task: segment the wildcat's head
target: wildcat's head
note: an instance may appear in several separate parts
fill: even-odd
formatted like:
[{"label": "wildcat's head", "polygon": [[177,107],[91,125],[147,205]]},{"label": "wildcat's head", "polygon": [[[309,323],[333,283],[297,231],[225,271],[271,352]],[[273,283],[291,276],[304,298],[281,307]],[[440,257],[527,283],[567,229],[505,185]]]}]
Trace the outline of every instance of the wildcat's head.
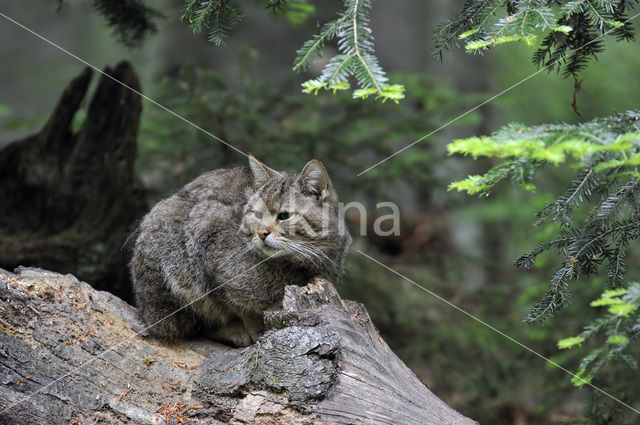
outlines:
[{"label": "wildcat's head", "polygon": [[326,271],[335,267],[341,266],[342,260],[351,239],[338,209],[338,198],[322,161],[310,160],[299,174],[280,173],[269,168],[250,156],[249,163],[254,181],[255,192],[249,199],[243,210],[243,218],[240,228],[240,234],[261,253],[266,257],[287,257],[316,271]]}]

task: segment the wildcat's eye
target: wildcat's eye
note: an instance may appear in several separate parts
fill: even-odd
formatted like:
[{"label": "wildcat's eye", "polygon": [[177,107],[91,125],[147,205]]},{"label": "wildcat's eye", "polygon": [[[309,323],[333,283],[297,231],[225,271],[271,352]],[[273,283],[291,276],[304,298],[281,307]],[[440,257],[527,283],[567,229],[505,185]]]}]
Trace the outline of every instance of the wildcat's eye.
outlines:
[{"label": "wildcat's eye", "polygon": [[277,219],[280,220],[288,220],[286,219],[290,218],[290,213],[288,212],[281,212],[277,215]]},{"label": "wildcat's eye", "polygon": [[262,213],[258,211],[255,211],[254,214],[255,218],[258,219],[262,219]]}]

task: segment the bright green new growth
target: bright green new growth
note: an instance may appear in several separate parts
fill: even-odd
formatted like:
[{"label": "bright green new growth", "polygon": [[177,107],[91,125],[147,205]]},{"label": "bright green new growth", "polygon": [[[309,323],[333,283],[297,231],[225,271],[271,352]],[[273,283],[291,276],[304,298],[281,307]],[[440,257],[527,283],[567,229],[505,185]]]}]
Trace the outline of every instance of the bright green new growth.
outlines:
[{"label": "bright green new growth", "polygon": [[[638,1],[600,0],[467,0],[459,16],[440,25],[434,36],[434,54],[439,56],[454,43],[463,42],[468,53],[475,53],[505,43],[522,41],[529,46],[539,45],[533,56],[534,63],[549,70],[564,67],[564,75],[577,77],[579,71],[604,48],[600,35],[611,32],[617,39],[631,41],[635,36],[628,12],[637,6]],[[383,101],[390,100],[397,102],[404,98],[404,87],[398,84],[388,85],[388,80],[375,55],[372,30],[369,26],[369,17],[373,0],[344,0],[344,7],[337,17],[324,25],[319,33],[305,43],[297,52],[293,69],[298,72],[308,69],[314,57],[323,55],[326,42],[337,39],[338,53],[331,57],[318,78],[303,83],[303,92],[317,94],[319,90],[346,90],[350,88],[348,80],[354,78],[358,87],[352,92],[355,99],[365,99],[371,96]],[[245,20],[244,13],[235,0],[185,0],[180,20],[187,22],[192,32],[199,33],[206,30],[210,41],[217,46],[223,46],[233,26]],[[108,6],[111,2],[94,0],[94,4],[124,41],[131,43],[141,40],[147,33],[154,32],[158,12],[145,6],[138,0],[129,0],[122,2],[124,6]],[[315,13],[315,7],[306,0],[257,0],[268,9],[284,16],[286,20],[294,24],[302,23]]]},{"label": "bright green new growth", "polygon": [[467,0],[459,16],[440,25],[434,35],[435,47],[433,54],[442,57],[443,51],[462,41],[467,52],[474,53],[505,43],[521,41],[532,48],[542,39],[532,59],[539,67],[558,68],[564,66],[565,76],[575,75],[585,67],[588,60],[595,57],[604,47],[598,35],[610,30],[617,40],[634,40],[634,30],[628,19],[627,12],[637,6],[636,2],[609,0],[560,0],[551,2],[546,0]]},{"label": "bright green new growth", "polygon": [[[489,196],[495,185],[504,180],[511,180],[527,190],[535,190],[533,179],[537,172],[548,166],[564,165],[571,161],[577,175],[561,195],[544,206],[537,214],[538,223],[555,222],[560,223],[560,231],[555,239],[540,244],[530,252],[521,256],[514,264],[528,269],[534,266],[539,255],[549,250],[562,259],[561,265],[550,279],[549,289],[523,320],[528,323],[546,320],[564,308],[570,300],[569,284],[582,276],[596,274],[601,268],[605,269],[609,289],[604,291],[601,297],[591,303],[593,308],[607,308],[606,313],[586,327],[580,335],[560,340],[557,347],[564,349],[579,346],[602,329],[607,337],[606,341],[582,360],[578,371],[572,381],[578,387],[590,382],[602,367],[614,360],[622,361],[635,368],[635,360],[623,350],[639,335],[638,315],[640,300],[640,284],[634,283],[626,288],[622,288],[626,272],[625,258],[631,241],[640,238],[640,175],[638,169],[640,162],[640,112],[630,111],[626,113],[577,125],[549,124],[530,127],[513,123],[488,136],[456,140],[448,145],[448,153],[495,158],[503,161],[483,175],[471,176],[464,180],[452,183],[448,189]],[[591,207],[585,219],[577,223],[575,210],[579,207]]]},{"label": "bright green new growth", "polygon": [[580,336],[575,336],[577,337],[571,337],[563,339],[559,341],[558,342],[558,348],[561,349],[566,349],[571,348],[575,346],[579,346],[584,342],[585,338]]},{"label": "bright green new growth", "polygon": [[[529,46],[539,45],[533,56],[534,63],[549,70],[564,67],[565,76],[576,76],[586,63],[605,48],[600,36],[606,32],[615,36],[618,41],[633,41],[635,36],[630,14],[639,4],[637,0],[466,0],[460,15],[441,24],[434,35],[434,54],[439,56],[452,45],[462,42],[468,52],[475,53],[509,42],[522,41]],[[339,52],[330,59],[319,77],[303,83],[303,92],[316,94],[320,90],[349,90],[348,79],[354,77],[357,85],[352,95],[357,99],[365,99],[371,96],[383,101],[390,100],[397,102],[404,98],[404,87],[398,84],[388,85],[385,73],[380,66],[374,52],[372,31],[369,25],[369,16],[373,0],[344,0],[344,7],[337,17],[324,25],[319,33],[309,40],[298,50],[294,65],[295,72],[307,69],[315,56],[322,55],[325,43],[336,38]],[[180,19],[195,33],[207,32],[209,41],[218,46],[224,45],[233,27],[244,21],[245,15],[238,0],[185,0]],[[135,45],[157,30],[156,21],[163,16],[158,10],[145,6],[143,0],[123,0],[116,2],[105,0],[93,0],[94,7],[105,18],[117,37],[127,45]],[[295,25],[306,22],[317,10],[308,0],[256,0],[269,10]],[[67,0],[57,0],[61,7]]]},{"label": "bright green new growth", "polygon": [[328,41],[337,38],[339,53],[332,57],[326,65],[318,78],[307,81],[302,84],[304,93],[316,93],[320,90],[345,90],[350,88],[348,81],[351,77],[355,78],[358,88],[353,93],[353,97],[365,99],[372,95],[383,101],[390,100],[397,102],[404,98],[404,86],[397,84],[387,85],[388,79],[379,64],[374,52],[372,31],[369,25],[369,15],[373,0],[345,0],[345,9],[339,14],[337,18],[325,24],[319,33],[305,43],[297,52],[293,69],[299,71],[308,69],[313,59],[323,54],[323,48]]},{"label": "bright green new growth", "polygon": [[640,153],[636,153],[640,130],[636,123],[640,116],[639,112],[629,112],[624,115],[601,119],[578,125],[556,124],[527,127],[521,124],[510,124],[491,135],[457,140],[449,144],[447,148],[450,155],[455,154],[469,155],[476,159],[480,157],[491,157],[505,160],[481,176],[471,176],[464,180],[452,183],[449,188],[474,194],[486,195],[502,180],[509,179],[532,191],[536,188],[531,181],[536,172],[545,165],[557,166],[568,161],[573,160],[585,166],[577,178],[587,177],[597,173],[610,173],[615,170],[616,174],[623,173],[631,178],[639,175],[636,167],[640,162]]},{"label": "bright green new growth", "polygon": [[563,339],[558,342],[558,348],[563,349],[573,348],[580,345],[589,338],[594,337],[601,331],[607,336],[606,340],[582,359],[577,375],[582,379],[573,378],[572,383],[579,387],[592,380],[603,367],[615,361],[623,363],[634,369],[638,367],[634,358],[625,352],[632,339],[637,337],[640,332],[638,309],[640,305],[640,283],[634,282],[627,289],[621,288],[604,291],[600,298],[589,304],[593,307],[608,306],[608,313],[601,316],[586,326],[580,335]]},{"label": "bright green new growth", "polygon": [[[545,30],[567,34],[574,29],[568,25],[559,25],[556,15],[546,1],[535,0],[526,2],[513,2],[514,7],[513,13],[496,20],[490,30],[485,32],[485,36],[467,42],[465,47],[468,52],[474,52],[481,49],[508,42],[523,41],[529,46],[534,46],[538,39],[538,33]],[[467,31],[458,38],[463,39],[469,36],[479,34],[483,28],[479,25],[472,29],[472,34]],[[489,23],[488,18],[485,25]]]},{"label": "bright green new growth", "polygon": [[[539,245],[516,261],[516,265],[531,269],[542,252],[551,251],[565,259],[550,281],[550,286],[546,294],[525,318],[525,322],[543,321],[560,311],[570,300],[569,283],[581,276],[596,273],[601,265],[605,263],[609,286],[615,288],[621,286],[626,272],[625,253],[630,241],[640,237],[640,183],[637,165],[640,154],[640,129],[638,125],[640,113],[631,111],[626,113],[577,125],[552,124],[529,127],[517,124],[510,125],[487,137],[476,137],[454,141],[448,147],[449,153],[498,158],[504,160],[482,176],[472,176],[462,181],[452,183],[449,188],[467,192],[471,194],[489,195],[496,184],[507,179],[519,184],[527,190],[535,189],[532,179],[538,171],[549,165],[555,166],[574,160],[577,170],[576,177],[556,200],[545,205],[538,213],[538,223],[557,222],[561,224],[560,233],[556,239]],[[572,212],[576,207],[591,203],[591,210],[584,223],[575,224]],[[631,313],[625,305],[611,305],[612,314],[622,315]]]}]

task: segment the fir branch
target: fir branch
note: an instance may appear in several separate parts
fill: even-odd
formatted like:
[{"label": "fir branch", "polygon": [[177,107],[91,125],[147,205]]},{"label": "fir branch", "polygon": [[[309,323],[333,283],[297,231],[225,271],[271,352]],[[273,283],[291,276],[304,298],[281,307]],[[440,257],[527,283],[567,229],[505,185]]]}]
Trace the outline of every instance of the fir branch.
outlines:
[{"label": "fir branch", "polygon": [[579,205],[601,187],[602,183],[593,169],[586,169],[580,171],[577,176],[571,183],[563,195],[557,198],[554,202],[548,203],[537,213],[538,218],[537,223],[540,224],[546,221],[558,221],[568,227],[572,222],[571,212],[573,208]]},{"label": "fir branch", "polygon": [[557,254],[565,250],[575,240],[575,236],[570,230],[562,229],[560,238],[552,241],[548,241],[540,244],[530,252],[523,255],[514,262],[515,267],[522,267],[526,269],[531,269],[534,265],[539,255],[546,251],[552,250]]},{"label": "fir branch", "polygon": [[243,21],[245,17],[241,9],[231,3],[230,0],[185,0],[185,5],[182,11],[181,20],[187,21],[192,32],[196,34],[208,29],[208,40],[218,47],[224,45],[229,33],[233,26]]},{"label": "fir branch", "polygon": [[547,291],[542,299],[532,308],[531,312],[527,314],[523,320],[523,322],[528,324],[545,321],[547,319],[556,315],[565,307],[569,304],[571,298],[566,281],[568,280],[565,275],[566,271],[565,269],[559,269],[554,276],[560,283]]},{"label": "fir branch", "polygon": [[301,48],[297,50],[297,55],[294,61],[293,71],[307,70],[314,56],[322,56],[322,49],[327,41],[334,38],[339,30],[342,24],[348,17],[343,15],[341,17],[327,23],[322,28],[320,33],[315,35],[312,39],[305,42]]},{"label": "fir branch", "polygon": [[493,0],[467,0],[459,16],[453,19],[444,22],[437,28],[434,34],[434,48],[431,55],[437,56],[442,60],[444,51],[449,49],[459,38],[473,40],[478,37],[492,15],[506,2]]},{"label": "fir branch", "polygon": [[337,43],[340,53],[330,59],[318,78],[304,82],[302,91],[316,93],[321,89],[335,90],[344,88],[350,78],[354,78],[359,89],[353,92],[353,98],[366,98],[372,94],[383,101],[390,100],[397,102],[404,97],[404,87],[396,84],[388,85],[388,79],[379,64],[374,52],[372,31],[369,27],[369,15],[373,0],[345,0],[345,9],[340,13],[338,18],[324,25],[319,33],[305,43],[297,52],[293,69],[297,71],[307,70],[314,56],[322,55],[324,44],[337,37]]},{"label": "fir branch", "polygon": [[454,182],[449,185],[448,190],[452,190],[465,191],[469,194],[477,194],[480,196],[488,196],[496,185],[502,181],[508,179],[519,184],[524,189],[529,190],[533,189],[531,181],[536,172],[545,164],[541,161],[529,161],[523,157],[518,159],[505,161],[493,167],[484,176],[470,176],[465,180]]},{"label": "fir branch", "polygon": [[[547,292],[524,318],[525,323],[544,321],[561,311],[570,300],[569,286],[572,280],[597,273],[605,263],[609,287],[620,287],[626,275],[625,259],[630,241],[640,238],[640,174],[637,169],[640,164],[640,132],[637,125],[640,115],[636,110],[576,125],[562,124],[550,124],[528,127],[518,124],[510,124],[489,136],[457,140],[448,145],[449,153],[498,158],[504,160],[481,176],[471,176],[467,179],[450,185],[450,189],[464,190],[471,194],[489,194],[499,182],[508,178],[528,189],[535,174],[546,166],[563,164],[572,157],[579,167],[578,175],[555,200],[545,205],[538,214],[538,224],[550,221],[561,222],[560,236],[553,240],[537,245],[532,251],[521,256],[514,264],[528,269],[534,266],[540,254],[549,250],[562,258],[562,262],[551,278]],[[575,209],[579,206],[592,207],[583,222],[577,222]]]},{"label": "fir branch", "polygon": [[625,251],[624,246],[618,245],[612,252],[609,256],[609,262],[607,268],[607,275],[609,282],[609,287],[614,288],[620,287],[626,274]]},{"label": "fir branch", "polygon": [[[467,52],[475,53],[501,44],[522,41],[532,47],[540,37],[544,40],[532,55],[533,62],[540,67],[546,67],[550,71],[555,68],[563,68],[563,76],[576,78],[581,70],[604,49],[604,44],[597,38],[610,29],[617,40],[633,40],[635,35],[634,27],[627,17],[627,12],[637,7],[638,1],[614,0],[579,0],[575,1],[557,0],[551,1],[543,0],[494,1],[480,0],[467,0],[463,6],[459,16],[440,25],[435,33],[433,54],[442,58],[443,51],[449,48],[459,40],[464,40]],[[506,16],[498,11],[506,9]]]},{"label": "fir branch", "polygon": [[640,305],[640,284],[634,281],[626,288],[610,289],[603,292],[600,298],[592,302],[591,306],[596,308],[607,307],[607,312],[589,323],[578,336],[566,338],[557,342],[559,349],[569,349],[577,347],[590,338],[596,338],[599,333],[604,333],[607,338],[597,348],[593,350],[581,360],[578,372],[579,379],[573,378],[572,383],[579,387],[592,380],[602,369],[606,365],[615,361],[623,363],[628,367],[633,369],[637,368],[637,362],[629,355],[624,352],[639,333],[634,323],[640,320],[638,313]]},{"label": "fir branch", "polygon": [[613,219],[614,216],[626,205],[633,203],[635,206],[635,201],[640,195],[640,180],[632,178],[618,190],[610,195],[596,208],[595,208],[588,221],[592,223],[597,220],[605,223]]},{"label": "fir branch", "polygon": [[326,81],[331,84],[346,82],[345,76],[349,74],[353,61],[353,55],[339,54],[332,58],[324,69],[320,77],[320,81]]},{"label": "fir branch", "polygon": [[140,0],[93,0],[93,6],[97,12],[103,16],[107,21],[107,25],[113,29],[114,34],[119,41],[128,46],[134,46],[138,45],[151,34],[157,32],[156,20],[163,17],[161,13],[144,5]]},{"label": "fir branch", "polygon": [[287,7],[288,0],[267,0],[265,6],[268,9],[270,9],[275,13]]}]

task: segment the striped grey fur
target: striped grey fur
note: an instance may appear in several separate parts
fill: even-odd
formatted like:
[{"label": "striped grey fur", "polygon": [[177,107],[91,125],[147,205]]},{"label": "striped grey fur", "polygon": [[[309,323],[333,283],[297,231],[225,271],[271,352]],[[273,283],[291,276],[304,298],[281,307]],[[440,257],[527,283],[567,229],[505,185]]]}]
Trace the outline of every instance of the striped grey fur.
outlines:
[{"label": "striped grey fur", "polygon": [[351,238],[338,209],[338,198],[323,164],[316,160],[309,161],[300,174],[288,174],[274,171],[250,156],[248,168],[221,169],[203,174],[169,198],[159,202],[147,215],[140,225],[131,266],[135,297],[153,336],[168,340],[187,338],[203,331],[214,338],[238,346],[245,346],[254,342],[263,329],[263,312],[281,301],[285,285],[305,285],[313,275],[319,275],[337,283],[341,278],[344,260]]}]

